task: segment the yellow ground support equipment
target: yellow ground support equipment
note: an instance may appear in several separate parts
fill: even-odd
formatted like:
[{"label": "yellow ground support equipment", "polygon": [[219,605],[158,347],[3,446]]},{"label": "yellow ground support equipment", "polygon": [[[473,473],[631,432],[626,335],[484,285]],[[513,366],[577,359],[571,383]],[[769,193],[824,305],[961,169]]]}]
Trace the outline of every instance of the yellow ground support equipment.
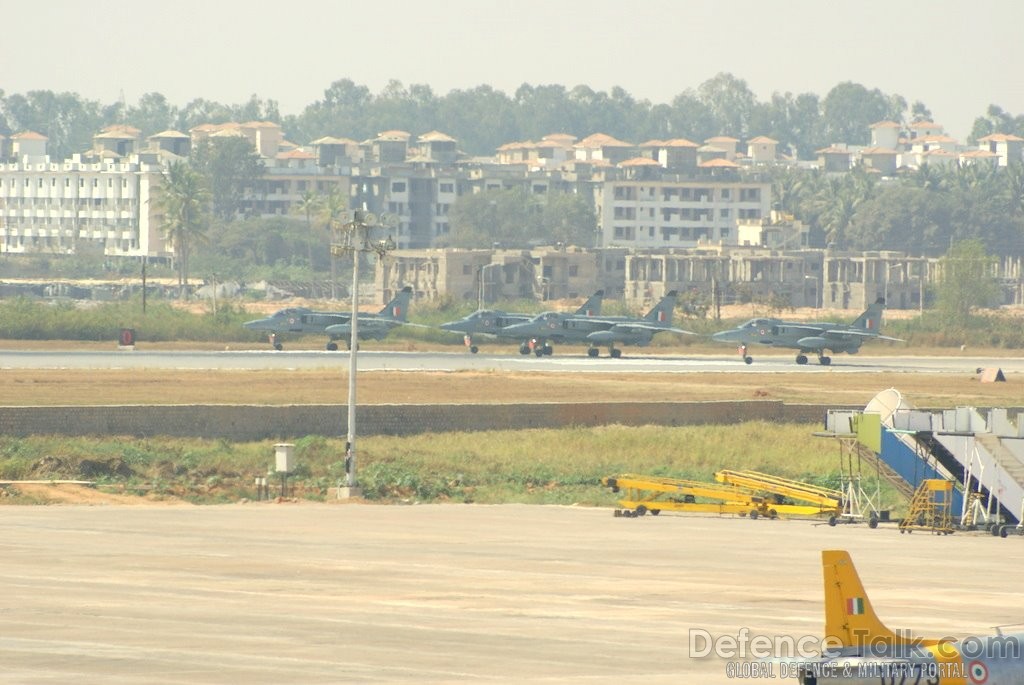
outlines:
[{"label": "yellow ground support equipment", "polygon": [[813,517],[829,517],[829,524],[833,526],[842,515],[844,494],[840,491],[753,471],[720,470],[714,475],[717,482],[745,489],[776,503],[774,507],[784,506],[791,515]]},{"label": "yellow ground support equipment", "polygon": [[642,516],[649,512],[655,516],[663,510],[697,513],[735,514],[755,519],[759,517],[775,518],[779,516],[806,516],[810,512],[817,515],[819,508],[777,502],[750,489],[730,484],[711,483],[691,480],[626,474],[602,479],[602,483],[616,493],[624,490],[623,497],[618,503],[626,510],[616,511],[616,515]]},{"label": "yellow ground support equipment", "polygon": [[901,533],[911,533],[915,530],[925,530],[940,535],[947,535],[954,532],[952,521],[951,507],[954,482],[943,479],[924,479],[919,484],[911,500],[907,517],[900,522],[899,528]]}]

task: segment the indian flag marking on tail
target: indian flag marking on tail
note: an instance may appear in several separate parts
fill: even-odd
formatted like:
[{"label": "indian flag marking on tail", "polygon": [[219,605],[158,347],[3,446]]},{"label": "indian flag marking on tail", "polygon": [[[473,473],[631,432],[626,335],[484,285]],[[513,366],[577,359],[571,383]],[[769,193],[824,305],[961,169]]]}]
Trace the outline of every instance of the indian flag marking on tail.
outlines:
[{"label": "indian flag marking on tail", "polygon": [[855,598],[849,598],[846,602],[846,613],[849,615],[863,615],[865,610],[864,603],[864,599],[860,597]]}]

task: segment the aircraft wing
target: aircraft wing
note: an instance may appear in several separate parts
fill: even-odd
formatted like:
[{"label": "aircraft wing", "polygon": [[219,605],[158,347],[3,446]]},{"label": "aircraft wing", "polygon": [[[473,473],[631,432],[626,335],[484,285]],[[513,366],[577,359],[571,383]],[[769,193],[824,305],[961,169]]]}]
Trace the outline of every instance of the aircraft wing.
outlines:
[{"label": "aircraft wing", "polygon": [[885,336],[868,331],[844,329],[823,330],[820,335],[827,338],[834,338],[841,339],[849,336],[870,339],[886,340],[897,342],[905,342],[905,340],[889,336]]},{"label": "aircraft wing", "polygon": [[626,333],[640,331],[640,330],[658,332],[669,332],[690,335],[697,335],[694,332],[678,328],[654,325],[640,322],[632,323],[620,323],[610,329],[614,332],[619,332]]}]

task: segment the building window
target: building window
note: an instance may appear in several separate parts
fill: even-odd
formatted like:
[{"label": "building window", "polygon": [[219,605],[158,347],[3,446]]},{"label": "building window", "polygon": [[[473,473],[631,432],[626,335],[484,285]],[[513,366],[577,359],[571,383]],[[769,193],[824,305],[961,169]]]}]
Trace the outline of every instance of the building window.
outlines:
[{"label": "building window", "polygon": [[725,219],[731,218],[730,217],[730,210],[728,209],[721,209],[720,212],[720,218]]},{"label": "building window", "polygon": [[391,192],[396,193],[404,193],[406,190],[406,182],[393,182],[391,186]]},{"label": "building window", "polygon": [[454,193],[454,183],[441,183],[439,187],[439,192],[446,193]]}]

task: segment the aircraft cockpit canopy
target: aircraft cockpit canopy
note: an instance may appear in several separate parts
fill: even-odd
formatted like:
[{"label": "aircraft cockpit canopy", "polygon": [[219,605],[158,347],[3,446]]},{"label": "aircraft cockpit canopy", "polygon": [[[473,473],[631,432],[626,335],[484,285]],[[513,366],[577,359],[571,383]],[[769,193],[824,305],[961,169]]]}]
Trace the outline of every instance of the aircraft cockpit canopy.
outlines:
[{"label": "aircraft cockpit canopy", "polygon": [[285,318],[298,317],[311,312],[308,308],[298,307],[291,308],[286,308],[273,313],[272,318]]},{"label": "aircraft cockpit canopy", "polygon": [[740,328],[745,329],[755,329],[770,328],[775,326],[779,323],[776,319],[755,318],[757,319],[752,319],[741,325]]}]

